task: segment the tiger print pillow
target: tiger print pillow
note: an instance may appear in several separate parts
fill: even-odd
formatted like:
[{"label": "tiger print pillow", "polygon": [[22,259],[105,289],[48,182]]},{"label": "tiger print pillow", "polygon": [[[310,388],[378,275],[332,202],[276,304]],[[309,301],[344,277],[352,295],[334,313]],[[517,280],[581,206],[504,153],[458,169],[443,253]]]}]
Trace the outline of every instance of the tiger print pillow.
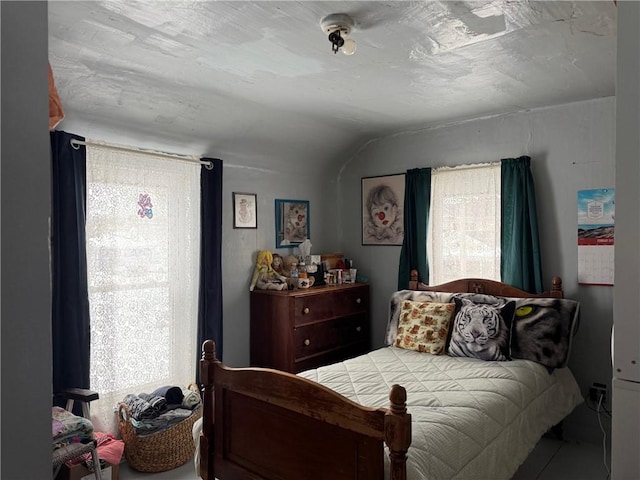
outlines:
[{"label": "tiger print pillow", "polygon": [[466,298],[454,298],[456,305],[456,313],[452,330],[448,350],[450,356],[477,358],[482,360],[495,361],[504,361],[510,359],[510,327],[516,303],[499,297],[492,297],[493,303],[477,303]]}]

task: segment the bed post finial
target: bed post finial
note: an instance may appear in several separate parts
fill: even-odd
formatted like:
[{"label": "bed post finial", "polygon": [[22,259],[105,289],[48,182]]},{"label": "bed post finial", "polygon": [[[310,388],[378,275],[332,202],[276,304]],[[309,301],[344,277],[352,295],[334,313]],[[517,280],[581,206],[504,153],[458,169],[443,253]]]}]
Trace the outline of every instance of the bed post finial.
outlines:
[{"label": "bed post finial", "polygon": [[213,340],[208,339],[203,342],[202,349],[202,360],[216,360],[216,353],[215,344]]},{"label": "bed post finial", "polygon": [[407,453],[411,440],[411,415],[407,413],[406,402],[407,396],[405,388],[396,384],[391,387],[389,398],[390,400],[390,407],[385,416],[385,442],[389,448],[390,466],[390,480],[406,480],[406,465]]},{"label": "bed post finial", "polygon": [[562,280],[560,276],[553,276],[552,279],[552,283],[551,292],[550,296],[556,298],[563,298],[564,296],[562,284]]},{"label": "bed post finial", "polygon": [[202,356],[200,362],[200,379],[202,386],[203,416],[207,421],[203,422],[203,429],[200,438],[200,458],[199,473],[201,478],[205,480],[213,480],[215,477],[213,470],[213,446],[214,432],[213,428],[214,408],[214,381],[215,367],[219,362],[216,358],[215,342],[209,339],[203,342],[202,347]]},{"label": "bed post finial", "polygon": [[390,410],[395,414],[401,414],[406,413],[406,403],[407,397],[405,388],[395,383],[391,388],[389,396],[390,402]]},{"label": "bed post finial", "polygon": [[419,275],[417,270],[413,268],[410,272],[410,276],[409,287],[407,287],[411,290],[417,290],[418,288]]}]

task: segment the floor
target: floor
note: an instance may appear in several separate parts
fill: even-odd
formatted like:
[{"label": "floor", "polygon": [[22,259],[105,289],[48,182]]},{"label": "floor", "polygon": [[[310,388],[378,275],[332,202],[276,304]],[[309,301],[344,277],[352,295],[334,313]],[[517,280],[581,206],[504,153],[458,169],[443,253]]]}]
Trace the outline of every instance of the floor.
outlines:
[{"label": "floor", "polygon": [[[608,480],[608,470],[611,460],[607,457],[607,468],[604,464],[603,444],[570,442],[547,438],[543,438],[525,462],[511,480]],[[188,463],[174,470],[155,474],[137,472],[129,468],[126,463],[121,464],[119,480],[193,480],[197,479],[193,462]]]}]

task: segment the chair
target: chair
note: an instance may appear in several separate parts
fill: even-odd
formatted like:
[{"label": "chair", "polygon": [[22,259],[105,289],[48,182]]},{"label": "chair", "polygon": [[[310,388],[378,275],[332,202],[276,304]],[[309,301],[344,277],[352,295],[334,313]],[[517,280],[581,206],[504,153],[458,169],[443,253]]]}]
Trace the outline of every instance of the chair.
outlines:
[{"label": "chair", "polygon": [[[75,459],[88,453],[91,453],[94,468],[93,472],[96,480],[102,480],[102,474],[99,459],[97,452],[97,443],[95,439],[87,443],[72,443],[53,450],[52,460],[53,472],[52,479],[56,477],[65,462]],[[66,390],[62,393],[67,400],[66,409],[69,413],[69,417],[75,417],[72,413],[74,401],[80,401],[82,404],[82,416],[89,420],[89,403],[94,400],[99,398],[98,393],[90,390],[73,388]]]},{"label": "chair", "polygon": [[55,479],[62,466],[66,462],[84,455],[87,453],[91,453],[94,467],[93,472],[96,480],[102,480],[101,470],[96,448],[97,443],[94,439],[92,442],[85,444],[82,443],[72,444],[62,447],[53,451],[53,478]]},{"label": "chair", "polygon": [[88,419],[90,418],[90,413],[89,406],[90,402],[99,398],[99,394],[96,392],[91,390],[78,388],[70,388],[63,391],[63,396],[67,399],[66,410],[72,412],[75,400],[81,402],[82,406],[82,416]]}]

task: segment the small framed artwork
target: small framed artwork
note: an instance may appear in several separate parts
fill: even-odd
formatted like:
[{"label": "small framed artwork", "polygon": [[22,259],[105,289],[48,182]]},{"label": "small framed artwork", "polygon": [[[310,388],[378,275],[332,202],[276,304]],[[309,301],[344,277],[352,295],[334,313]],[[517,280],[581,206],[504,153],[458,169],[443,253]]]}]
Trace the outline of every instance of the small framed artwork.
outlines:
[{"label": "small framed artwork", "polygon": [[310,236],[309,201],[303,200],[293,200],[275,199],[275,216],[276,248],[298,245]]},{"label": "small framed artwork", "polygon": [[242,229],[257,229],[257,194],[233,192],[233,207],[234,211],[233,222],[233,228]]},{"label": "small framed artwork", "polygon": [[405,174],[394,174],[385,176],[368,177],[362,178],[361,190],[362,196],[361,204],[362,220],[362,245],[402,245],[404,233],[403,211],[405,186]]}]

